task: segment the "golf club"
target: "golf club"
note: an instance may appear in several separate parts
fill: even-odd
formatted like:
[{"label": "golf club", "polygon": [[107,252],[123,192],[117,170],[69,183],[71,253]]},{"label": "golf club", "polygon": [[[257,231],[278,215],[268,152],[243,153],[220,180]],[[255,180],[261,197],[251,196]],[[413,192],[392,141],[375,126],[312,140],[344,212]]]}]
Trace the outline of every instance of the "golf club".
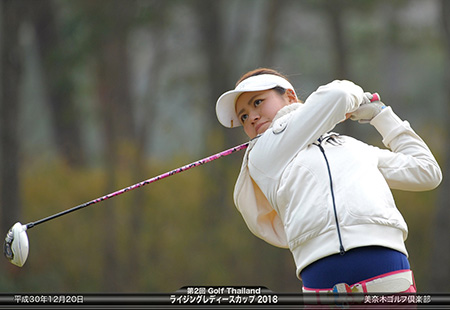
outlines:
[{"label": "golf club", "polygon": [[[175,169],[157,176],[106,195],[74,207],[42,219],[23,225],[19,222],[13,225],[6,235],[4,243],[3,251],[6,258],[13,264],[20,267],[24,265],[27,259],[29,251],[29,241],[26,231],[40,224],[62,216],[86,207],[108,199],[122,194],[135,189],[190,169],[209,162],[224,156],[229,155],[237,151],[247,148],[250,142],[247,142],[242,144],[181,167]],[[371,102],[377,101],[381,100],[378,93],[374,93],[370,99]]]},{"label": "golf club", "polygon": [[26,231],[40,224],[62,216],[86,207],[108,199],[117,196],[135,189],[155,182],[198,166],[247,148],[250,142],[247,142],[242,144],[202,159],[146,180],[90,201],[42,219],[23,225],[19,222],[13,225],[7,234],[4,243],[3,251],[6,258],[13,264],[20,267],[24,265],[27,259],[29,251],[29,243]]}]

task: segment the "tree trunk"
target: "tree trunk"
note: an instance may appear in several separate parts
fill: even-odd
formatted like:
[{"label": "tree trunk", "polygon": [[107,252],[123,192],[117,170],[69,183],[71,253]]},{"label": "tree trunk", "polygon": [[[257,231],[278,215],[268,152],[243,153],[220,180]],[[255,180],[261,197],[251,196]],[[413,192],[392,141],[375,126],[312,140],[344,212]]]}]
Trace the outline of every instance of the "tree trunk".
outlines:
[{"label": "tree trunk", "polygon": [[43,65],[43,81],[50,109],[53,131],[55,138],[56,146],[61,156],[71,165],[81,165],[84,161],[84,149],[81,141],[80,116],[73,98],[73,82],[71,77],[73,60],[70,59],[70,53],[64,49],[64,45],[58,31],[60,25],[56,23],[55,9],[53,3],[49,0],[40,0],[42,1],[31,2],[34,10],[30,10],[35,28],[36,32],[39,55]]},{"label": "tree trunk", "polygon": [[[145,95],[145,107],[143,111],[145,119],[136,131],[136,150],[132,165],[132,180],[138,180],[148,179],[149,176],[145,174],[146,170],[146,151],[151,143],[151,138],[148,134],[155,123],[155,108],[157,105],[158,91],[160,87],[157,83],[167,62],[166,39],[166,30],[169,8],[170,4],[161,2],[156,8],[159,13],[151,22],[149,25],[152,37],[153,54],[152,64],[149,69],[148,76],[152,77],[147,87]],[[145,220],[142,215],[145,208],[150,207],[144,205],[145,192],[141,190],[135,192],[130,208],[130,234],[129,238],[130,253],[135,253],[129,257],[128,264],[129,268],[126,275],[126,280],[130,285],[131,288],[139,289],[138,281],[141,277],[139,272],[145,268],[148,264],[148,258],[147,253],[143,253],[141,249],[141,241],[139,237],[143,234],[151,234],[153,230],[146,225]]]},{"label": "tree trunk", "polygon": [[[450,233],[450,204],[448,190],[450,187],[450,180],[444,176],[450,176],[450,144],[444,143],[447,148],[443,150],[445,155],[442,160],[443,165],[441,165],[444,177],[440,187],[437,208],[434,221],[433,241],[433,244],[430,263],[429,265],[431,269],[429,273],[430,277],[428,289],[433,292],[446,292],[450,291],[450,264],[450,241],[449,237]],[[443,33],[446,51],[445,76],[444,87],[447,94],[446,98],[450,98],[450,66],[450,2],[445,0],[441,0],[441,6]],[[445,101],[444,106],[446,110],[444,114],[447,118],[450,117],[450,111],[449,104]],[[450,134],[450,121],[447,120],[445,123],[447,127],[446,134]],[[443,141],[449,141],[448,137]]]},{"label": "tree trunk", "polygon": [[331,37],[330,40],[332,46],[333,72],[333,78],[338,79],[349,79],[349,69],[347,53],[348,53],[348,47],[347,38],[345,34],[344,14],[345,8],[341,0],[336,0],[332,1],[326,1],[323,5],[325,6],[328,17],[328,23]]},{"label": "tree trunk", "polygon": [[269,1],[266,6],[265,16],[262,18],[263,30],[262,41],[263,41],[261,53],[261,63],[263,67],[273,67],[275,64],[275,56],[276,48],[278,45],[277,39],[279,36],[278,27],[280,16],[283,10],[286,3],[285,1]]},{"label": "tree trunk", "polygon": [[1,89],[0,112],[0,179],[1,232],[5,231],[11,227],[13,223],[19,219],[21,210],[19,173],[20,157],[19,151],[20,143],[18,133],[19,99],[19,89],[22,66],[22,53],[19,41],[19,30],[23,13],[23,1],[11,0],[2,0],[1,17],[2,27],[1,42]]},{"label": "tree trunk", "polygon": [[[87,5],[93,5],[91,13],[97,13],[101,24],[96,25],[96,44],[98,44],[96,57],[97,73],[97,87],[105,147],[104,152],[104,159],[107,179],[106,192],[111,192],[117,189],[119,184],[118,175],[121,166],[130,164],[130,158],[121,158],[121,150],[135,148],[133,116],[133,109],[129,81],[129,63],[127,51],[127,42],[130,19],[128,14],[132,9],[133,2],[119,1],[111,1],[106,4],[86,2]],[[118,221],[117,212],[117,200],[106,201],[108,210],[103,217],[103,227],[108,228],[104,233],[104,254],[103,287],[109,292],[120,291],[128,284],[123,281],[125,276],[123,270],[120,266],[120,257],[117,243],[118,237],[117,225]]]},{"label": "tree trunk", "polygon": [[[332,58],[332,66],[333,70],[332,75],[332,79],[351,79],[348,57],[349,50],[345,28],[345,19],[344,15],[346,7],[342,0],[335,0],[331,1],[326,1],[321,4],[325,6],[325,11],[327,15],[331,46]],[[351,133],[354,129],[354,124],[350,121],[346,121],[338,125],[341,134],[351,135]]]}]

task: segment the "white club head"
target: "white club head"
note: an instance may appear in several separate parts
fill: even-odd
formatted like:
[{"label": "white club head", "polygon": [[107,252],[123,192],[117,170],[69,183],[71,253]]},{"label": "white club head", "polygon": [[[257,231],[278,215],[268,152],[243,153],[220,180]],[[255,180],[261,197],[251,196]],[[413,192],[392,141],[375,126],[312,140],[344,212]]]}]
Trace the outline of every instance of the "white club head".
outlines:
[{"label": "white club head", "polygon": [[22,267],[25,263],[27,259],[29,251],[29,243],[28,238],[26,233],[27,227],[26,225],[22,225],[19,221],[9,230],[5,239],[4,246],[4,254],[7,259],[13,264],[17,266]]}]

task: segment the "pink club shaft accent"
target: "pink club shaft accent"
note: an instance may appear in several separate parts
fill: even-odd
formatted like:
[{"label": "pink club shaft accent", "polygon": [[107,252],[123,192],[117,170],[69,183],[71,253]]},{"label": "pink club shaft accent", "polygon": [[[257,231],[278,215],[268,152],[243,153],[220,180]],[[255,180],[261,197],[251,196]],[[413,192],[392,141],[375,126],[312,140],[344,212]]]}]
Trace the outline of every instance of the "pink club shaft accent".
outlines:
[{"label": "pink club shaft accent", "polygon": [[247,142],[242,144],[202,159],[178,168],[172,170],[162,174],[119,190],[106,195],[69,209],[56,214],[34,222],[27,224],[27,230],[37,225],[55,218],[72,212],[108,199],[122,194],[135,189],[155,182],[168,177],[182,172],[225,156],[227,156],[235,152],[239,151],[248,147],[249,142]]},{"label": "pink club shaft accent", "polygon": [[[217,159],[224,156],[227,156],[233,153],[247,148],[250,142],[247,142],[240,145],[231,148],[189,164],[183,166],[162,174],[119,190],[98,198],[77,206],[58,213],[47,217],[37,221],[28,223],[25,228],[29,229],[37,225],[61,216],[97,203],[122,194],[135,189],[179,173],[209,162]],[[379,101],[380,99],[379,93],[372,93],[373,97],[370,102]]]}]

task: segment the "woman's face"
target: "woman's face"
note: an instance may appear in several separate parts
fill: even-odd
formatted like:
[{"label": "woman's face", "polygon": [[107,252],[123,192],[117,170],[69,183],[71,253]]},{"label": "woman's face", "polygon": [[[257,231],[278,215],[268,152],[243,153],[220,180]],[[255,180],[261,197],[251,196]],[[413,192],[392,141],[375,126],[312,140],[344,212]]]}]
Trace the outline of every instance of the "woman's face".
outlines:
[{"label": "woman's face", "polygon": [[274,90],[262,90],[264,91],[246,92],[238,97],[235,107],[237,116],[243,126],[245,133],[252,139],[266,131],[269,127],[278,111],[282,108],[292,103],[298,101],[291,90],[286,90],[285,94],[282,95]]}]

